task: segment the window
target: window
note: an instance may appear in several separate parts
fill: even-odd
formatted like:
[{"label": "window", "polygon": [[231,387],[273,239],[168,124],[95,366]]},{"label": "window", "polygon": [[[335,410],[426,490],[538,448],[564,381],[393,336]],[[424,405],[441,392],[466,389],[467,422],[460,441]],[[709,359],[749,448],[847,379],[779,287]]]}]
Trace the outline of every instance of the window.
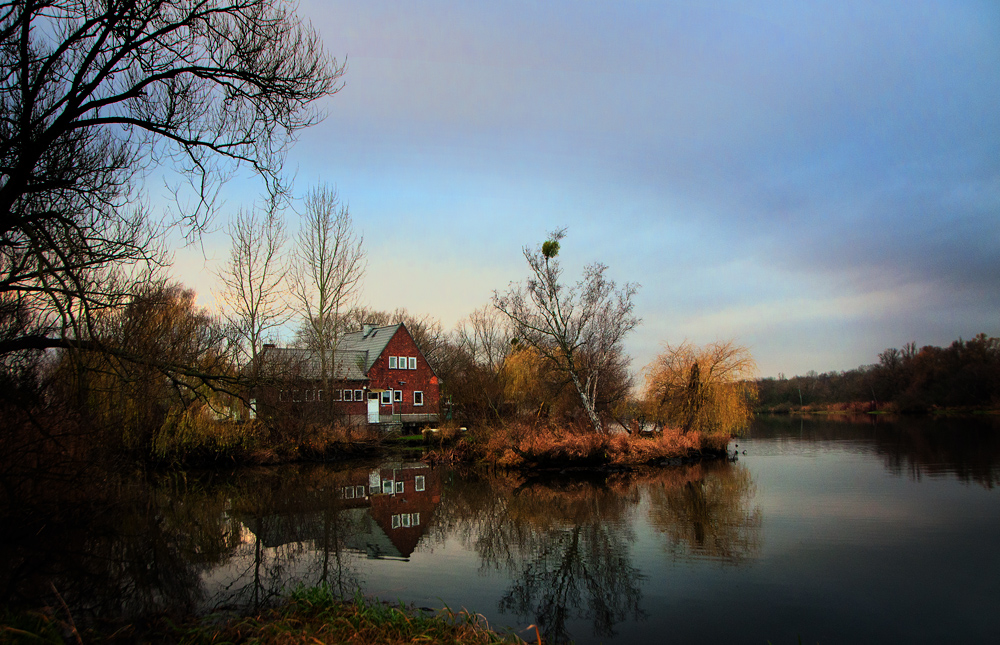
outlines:
[{"label": "window", "polygon": [[381,405],[390,405],[392,400],[391,398],[392,394],[392,390],[386,390],[381,393]]},{"label": "window", "polygon": [[356,389],[355,391],[354,389],[354,400],[357,401],[364,401],[363,390],[360,389]]},{"label": "window", "polygon": [[322,398],[323,390],[317,390],[316,393],[316,401],[321,402]]},{"label": "window", "polygon": [[401,523],[402,527],[409,527],[411,524],[411,515],[409,514],[405,514],[401,515]]},{"label": "window", "polygon": [[334,390],[333,393],[333,400],[336,401],[341,401],[343,397],[343,392],[340,390]]},{"label": "window", "polygon": [[414,391],[413,396],[413,404],[416,406],[423,406],[424,404],[423,395],[423,391]]},{"label": "window", "polygon": [[397,367],[397,357],[395,356],[390,356],[389,359],[389,369],[396,369]]},{"label": "window", "polygon": [[355,496],[355,491],[353,486],[349,486],[343,489],[343,497],[347,499],[353,499]]},{"label": "window", "polygon": [[394,482],[391,480],[382,480],[382,490],[383,494],[391,494],[393,491],[393,486]]},{"label": "window", "polygon": [[415,486],[414,488],[416,492],[421,492],[425,490],[425,476],[421,475],[417,475],[419,476],[415,476]]},{"label": "window", "polygon": [[417,368],[416,361],[416,357],[409,357],[408,360],[408,369],[412,370],[416,370]]},{"label": "window", "polygon": [[301,395],[301,391],[297,389],[293,389],[292,392],[292,400],[295,402],[300,402],[302,399]]},{"label": "window", "polygon": [[394,529],[399,528],[401,524],[401,520],[400,515],[392,515],[391,520],[391,528]]},{"label": "window", "polygon": [[305,401],[313,401],[314,399],[314,390],[305,390]]},{"label": "window", "polygon": [[404,491],[404,482],[400,481],[396,481],[398,482],[395,482],[395,492],[398,493],[403,493]]},{"label": "window", "polygon": [[402,394],[403,394],[401,390],[395,390],[393,394],[394,394],[394,401],[397,402],[402,402]]},{"label": "window", "polygon": [[287,400],[287,395],[286,391],[282,389],[283,390],[279,390],[279,402],[283,402]]},{"label": "window", "polygon": [[343,400],[346,401],[352,401],[352,391],[350,390],[343,390]]},{"label": "window", "polygon": [[357,485],[359,486],[355,486],[356,494],[356,498],[361,498],[365,497],[365,490],[366,490],[364,485]]},{"label": "window", "polygon": [[411,517],[412,517],[412,526],[419,526],[420,524],[420,514],[418,513],[413,513]]}]

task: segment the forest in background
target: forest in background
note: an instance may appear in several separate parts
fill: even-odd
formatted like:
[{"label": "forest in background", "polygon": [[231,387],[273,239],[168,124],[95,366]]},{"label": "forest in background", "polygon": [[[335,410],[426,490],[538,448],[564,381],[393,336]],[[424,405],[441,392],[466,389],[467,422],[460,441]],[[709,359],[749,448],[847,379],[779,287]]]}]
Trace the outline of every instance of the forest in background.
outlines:
[{"label": "forest in background", "polygon": [[907,343],[902,349],[890,348],[879,354],[877,363],[842,372],[809,373],[791,378],[764,378],[757,381],[760,410],[770,412],[788,412],[796,410],[822,409],[864,412],[880,410],[913,413],[927,412],[940,409],[995,409],[1000,407],[1000,338],[980,334],[969,340],[958,339],[946,347],[926,346],[917,349],[915,343]]}]

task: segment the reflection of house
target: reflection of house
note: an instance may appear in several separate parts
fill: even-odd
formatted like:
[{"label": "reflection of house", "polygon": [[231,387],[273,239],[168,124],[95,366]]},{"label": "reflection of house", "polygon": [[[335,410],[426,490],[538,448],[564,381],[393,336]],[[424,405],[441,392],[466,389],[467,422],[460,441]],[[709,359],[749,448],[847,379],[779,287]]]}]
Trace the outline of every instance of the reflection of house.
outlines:
[{"label": "reflection of house", "polygon": [[[266,347],[261,356],[263,377],[270,385],[259,388],[255,395],[260,413],[302,416],[332,411],[346,416],[353,422],[419,424],[437,422],[439,410],[439,381],[403,323],[384,327],[365,326],[362,330],[342,335],[335,350],[325,353],[308,349]],[[323,375],[325,362],[329,378],[324,382]]]},{"label": "reflection of house", "polygon": [[332,499],[328,496],[310,496],[306,504],[297,505],[296,512],[241,518],[247,529],[254,533],[263,545],[270,548],[297,542],[314,542],[319,548],[335,529],[341,544],[347,548],[364,554],[371,558],[408,559],[428,526],[441,499],[441,481],[436,472],[424,463],[386,463],[375,469],[350,471]]}]

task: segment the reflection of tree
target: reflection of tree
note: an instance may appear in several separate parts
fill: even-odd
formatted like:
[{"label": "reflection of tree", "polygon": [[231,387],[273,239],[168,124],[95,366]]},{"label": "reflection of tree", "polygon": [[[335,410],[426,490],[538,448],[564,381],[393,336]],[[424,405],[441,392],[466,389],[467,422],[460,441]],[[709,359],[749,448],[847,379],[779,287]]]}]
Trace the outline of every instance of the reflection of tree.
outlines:
[{"label": "reflection of tree", "polygon": [[639,500],[637,490],[629,484],[574,482],[528,484],[509,474],[482,480],[473,480],[453,491],[447,510],[438,514],[439,525],[458,530],[472,543],[485,568],[509,570],[515,582],[500,602],[500,609],[531,617],[543,629],[547,640],[568,641],[567,622],[573,618],[590,618],[596,635],[612,636],[615,624],[629,618],[641,619],[641,574],[631,563],[629,544],[635,539],[627,519]]},{"label": "reflection of tree", "polygon": [[667,537],[669,551],[676,556],[706,557],[737,565],[759,554],[761,538],[761,513],[758,506],[750,507],[755,490],[749,471],[738,465],[719,463],[690,466],[674,473],[675,481],[662,480],[649,487],[650,505],[649,517],[651,524]]},{"label": "reflection of tree", "polygon": [[640,619],[644,614],[639,608],[642,593],[639,586],[642,576],[632,565],[627,543],[632,539],[632,535],[622,536],[621,527],[609,526],[596,519],[591,522],[564,527],[551,527],[534,541],[533,549],[523,554],[524,559],[516,581],[500,602],[500,609],[524,615],[533,615],[548,639],[558,642],[570,640],[566,622],[575,615],[591,617],[595,635],[613,636],[615,624],[627,618]]}]

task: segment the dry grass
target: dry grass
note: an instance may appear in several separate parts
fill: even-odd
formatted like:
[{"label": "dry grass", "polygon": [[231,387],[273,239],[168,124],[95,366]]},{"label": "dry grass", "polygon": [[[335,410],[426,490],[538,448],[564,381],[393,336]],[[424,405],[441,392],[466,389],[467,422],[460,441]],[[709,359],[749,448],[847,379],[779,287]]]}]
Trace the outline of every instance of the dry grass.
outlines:
[{"label": "dry grass", "polygon": [[358,645],[417,643],[500,644],[525,642],[511,634],[501,634],[492,630],[482,616],[464,611],[455,612],[446,608],[435,615],[400,606],[357,598],[352,602],[341,601],[324,586],[295,591],[286,605],[258,616],[245,618],[189,631],[178,642],[186,644],[217,643],[221,642],[293,645],[303,644],[348,643]]},{"label": "dry grass", "polygon": [[515,468],[525,466],[566,465],[635,465],[650,464],[668,458],[680,458],[709,452],[714,453],[724,451],[729,435],[708,435],[694,431],[686,433],[676,429],[667,429],[662,433],[648,437],[624,434],[604,435],[582,430],[514,423],[502,426],[480,430],[475,438],[474,449],[479,458],[502,467]]},{"label": "dry grass", "polygon": [[342,601],[325,586],[297,589],[284,605],[255,616],[239,617],[220,622],[213,618],[180,625],[167,621],[160,621],[145,626],[127,625],[108,633],[87,629],[82,636],[68,632],[68,623],[55,616],[52,611],[17,614],[0,611],[0,642],[49,643],[62,645],[68,643],[116,643],[153,642],[183,645],[230,643],[254,643],[262,645],[306,645],[344,643],[359,645],[418,643],[440,643],[493,645],[524,643],[517,635],[494,632],[483,617],[464,610],[456,612],[446,608],[435,614],[401,606],[367,600],[359,596],[352,601]]}]

